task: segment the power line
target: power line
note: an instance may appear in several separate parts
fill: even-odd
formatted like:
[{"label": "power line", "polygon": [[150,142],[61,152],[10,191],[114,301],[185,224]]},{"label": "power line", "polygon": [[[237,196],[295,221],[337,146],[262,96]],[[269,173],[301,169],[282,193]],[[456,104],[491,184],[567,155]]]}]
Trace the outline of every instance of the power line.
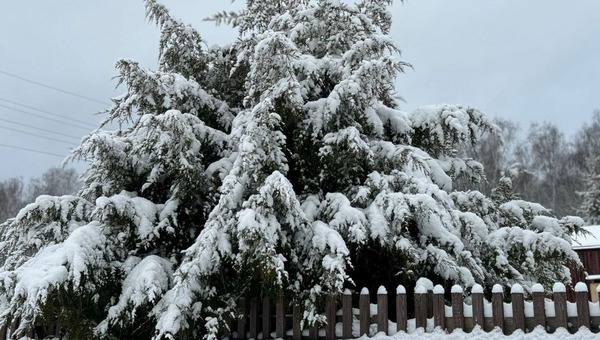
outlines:
[{"label": "power line", "polygon": [[56,91],[86,100],[92,102],[98,103],[104,105],[110,105],[109,103],[97,100],[86,96],[65,90],[49,85],[45,84],[25,78],[5,71],[0,70],[0,74],[1,73],[6,75],[20,80]]},{"label": "power line", "polygon": [[33,149],[22,147],[0,143],[0,146],[2,146],[15,149],[27,151],[36,153],[48,155],[52,156],[59,157],[62,159],[63,159],[67,156],[58,154],[42,151]]},{"label": "power line", "polygon": [[87,125],[93,128],[97,127],[95,125],[85,121],[79,120],[63,115],[62,115],[48,111],[37,108],[24,104],[10,100],[4,98],[0,98],[0,101],[4,101],[9,103],[27,108],[33,110],[51,115],[74,121],[83,124]]},{"label": "power line", "polygon": [[2,121],[21,126],[49,133],[61,136],[70,138],[81,139],[81,137],[78,137],[61,133],[51,130],[36,127],[18,122],[13,121],[2,118],[0,118],[0,121]]},{"label": "power line", "polygon": [[1,104],[0,103],[0,107],[7,108],[7,109],[19,112],[37,117],[62,124],[67,125],[81,129],[88,131],[89,131],[89,128],[74,124],[51,118],[45,116],[30,112],[15,108]]},{"label": "power line", "polygon": [[51,137],[44,136],[29,132],[9,127],[4,126],[0,126],[0,129],[5,129],[7,130],[25,134],[40,138],[42,138],[59,142],[69,145],[73,146],[74,143]]}]

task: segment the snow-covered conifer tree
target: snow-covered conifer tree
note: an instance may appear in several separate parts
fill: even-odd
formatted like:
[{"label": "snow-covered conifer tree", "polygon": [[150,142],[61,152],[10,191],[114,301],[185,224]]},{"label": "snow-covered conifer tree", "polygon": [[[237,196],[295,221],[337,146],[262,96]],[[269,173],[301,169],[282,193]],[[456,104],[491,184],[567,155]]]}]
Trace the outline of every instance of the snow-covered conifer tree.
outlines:
[{"label": "snow-covered conifer tree", "polygon": [[[217,14],[212,19],[238,27],[240,37],[231,45],[204,50],[199,32],[171,17],[164,7],[153,0],[146,0],[147,15],[161,27],[159,71],[146,70],[130,59],[116,63],[127,92],[115,100],[102,127],[90,134],[72,156],[90,161],[83,190],[76,196],[41,197],[2,226],[1,254],[5,254],[0,271],[0,323],[18,322],[18,337],[40,320],[59,320],[70,337],[177,337],[181,335],[215,337],[239,312],[239,298],[285,295],[291,305],[302,306],[305,325],[326,322],[320,307],[327,296],[336,296],[350,286],[409,285],[422,275],[438,283],[476,284],[568,281],[565,262],[579,262],[568,237],[583,224],[577,218],[555,219],[544,207],[517,199],[503,190],[490,199],[477,191],[453,191],[454,179],[482,180],[483,168],[477,161],[455,156],[459,143],[474,143],[481,129],[497,129],[478,109],[452,105],[427,106],[410,113],[401,111],[395,88],[396,78],[408,65],[398,60],[399,51],[388,34],[391,23],[390,0],[362,0],[352,3],[329,0],[249,1],[242,12]],[[107,130],[109,121],[122,123],[121,130]]]},{"label": "snow-covered conifer tree", "polygon": [[600,158],[594,150],[591,155],[586,159],[587,171],[585,175],[586,190],[578,193],[583,199],[579,211],[586,221],[588,225],[596,225],[600,224],[600,176],[597,170],[598,166],[600,163]]}]

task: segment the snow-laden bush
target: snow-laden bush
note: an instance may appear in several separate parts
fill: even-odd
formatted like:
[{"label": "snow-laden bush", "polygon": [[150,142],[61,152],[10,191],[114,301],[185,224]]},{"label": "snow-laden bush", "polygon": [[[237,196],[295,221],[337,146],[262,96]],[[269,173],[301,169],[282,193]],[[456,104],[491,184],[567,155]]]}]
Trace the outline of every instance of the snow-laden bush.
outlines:
[{"label": "snow-laden bush", "polygon": [[[398,60],[399,51],[388,34],[391,23],[388,0],[363,0],[353,4],[329,0],[249,1],[242,12],[217,14],[212,19],[237,26],[240,36],[233,44],[205,50],[199,33],[170,16],[166,8],[152,0],[146,0],[147,15],[161,27],[159,70],[146,70],[134,61],[122,60],[116,64],[127,93],[115,99],[101,127],[89,135],[71,157],[90,161],[83,188],[77,196],[42,197],[2,225],[0,282],[0,324],[18,323],[17,338],[38,323],[58,322],[71,338],[170,338],[183,335],[212,337],[240,312],[237,303],[241,298],[286,294],[291,304],[302,306],[305,324],[324,323],[320,308],[325,298],[353,285],[410,284],[419,277],[462,285],[527,282],[551,283],[570,279],[565,264],[579,260],[570,247],[570,233],[578,230],[583,222],[575,217],[558,221],[542,206],[515,199],[508,180],[503,180],[490,199],[477,191],[453,191],[453,180],[464,177],[474,181],[482,180],[483,167],[476,160],[457,158],[455,149],[462,143],[476,143],[480,131],[498,129],[475,108],[450,105],[427,106],[408,113],[400,110],[394,83],[407,64]],[[108,130],[109,122],[119,122],[119,130]]]}]

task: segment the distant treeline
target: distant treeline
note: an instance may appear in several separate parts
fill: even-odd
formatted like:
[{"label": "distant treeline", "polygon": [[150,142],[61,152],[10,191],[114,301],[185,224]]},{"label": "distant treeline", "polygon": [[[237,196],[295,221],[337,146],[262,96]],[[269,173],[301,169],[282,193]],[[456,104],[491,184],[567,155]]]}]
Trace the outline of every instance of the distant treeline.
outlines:
[{"label": "distant treeline", "polygon": [[[525,132],[517,122],[498,118],[495,121],[500,130],[497,134],[485,133],[477,146],[458,151],[477,160],[483,164],[487,181],[477,184],[479,190],[488,195],[503,176],[511,178],[515,193],[524,200],[540,203],[545,207],[550,209],[559,217],[570,215],[579,215],[592,224],[596,222],[594,202],[596,183],[600,169],[600,110],[595,110],[591,121],[586,123],[571,137],[566,137],[559,127],[548,122],[531,124]],[[473,184],[464,179],[458,182],[458,188],[463,189],[471,188]]]},{"label": "distant treeline", "polygon": [[33,178],[27,183],[20,177],[9,178],[0,182],[0,223],[16,215],[26,204],[34,202],[37,197],[41,195],[53,195],[57,196],[76,193],[81,186],[78,173],[72,168],[63,169],[58,167],[48,169],[40,178]]}]

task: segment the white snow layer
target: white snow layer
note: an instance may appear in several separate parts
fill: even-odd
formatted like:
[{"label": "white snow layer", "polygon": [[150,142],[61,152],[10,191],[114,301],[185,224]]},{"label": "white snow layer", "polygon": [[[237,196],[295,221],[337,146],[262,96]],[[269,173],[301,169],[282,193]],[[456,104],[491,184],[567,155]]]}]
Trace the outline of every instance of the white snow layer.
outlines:
[{"label": "white snow layer", "polygon": [[82,276],[86,275],[90,269],[95,267],[104,262],[104,255],[106,243],[106,238],[102,231],[102,225],[96,221],[74,230],[71,234],[63,243],[51,245],[44,248],[13,272],[15,276],[14,281],[8,278],[9,272],[2,273],[0,279],[4,284],[16,282],[11,304],[16,304],[16,300],[21,302],[17,304],[22,306],[22,318],[32,318],[40,312],[37,306],[37,301],[45,301],[51,290],[56,289],[70,280],[74,287],[80,288]]},{"label": "white snow layer", "polygon": [[576,334],[570,334],[566,329],[562,328],[557,329],[554,333],[550,334],[542,327],[536,327],[531,333],[525,333],[520,330],[515,331],[512,335],[504,335],[500,329],[498,328],[490,332],[484,332],[478,325],[472,332],[468,333],[458,329],[449,334],[439,329],[435,329],[432,333],[427,333],[421,328],[408,333],[406,332],[400,332],[394,335],[388,336],[382,333],[379,333],[373,337],[368,337],[364,336],[359,339],[384,340],[463,340],[467,339],[488,340],[594,340],[598,338],[598,335],[585,328],[580,329]]},{"label": "white snow layer", "polygon": [[141,260],[138,258],[133,260],[138,263],[129,273],[123,282],[123,288],[117,305],[113,306],[109,309],[108,316],[109,320],[117,319],[120,314],[131,308],[130,316],[131,320],[135,318],[135,309],[149,302],[150,303],[156,302],[169,287],[170,278],[172,277],[172,264],[168,261],[158,256],[150,255]]}]

